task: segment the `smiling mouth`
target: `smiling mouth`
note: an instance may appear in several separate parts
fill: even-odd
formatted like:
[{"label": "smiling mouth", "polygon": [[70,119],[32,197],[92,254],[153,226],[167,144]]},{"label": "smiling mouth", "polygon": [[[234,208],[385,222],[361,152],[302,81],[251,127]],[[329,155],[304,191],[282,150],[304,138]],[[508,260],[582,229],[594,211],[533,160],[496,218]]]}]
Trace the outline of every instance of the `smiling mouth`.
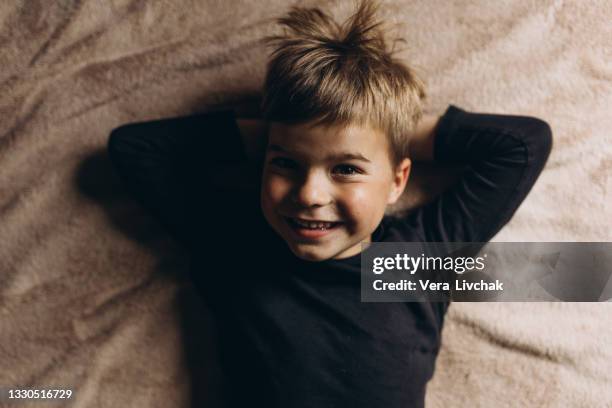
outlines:
[{"label": "smiling mouth", "polygon": [[316,221],[310,221],[297,218],[289,217],[285,217],[289,224],[294,227],[300,229],[315,230],[319,230],[323,231],[332,229],[337,226],[341,224],[341,222]]}]

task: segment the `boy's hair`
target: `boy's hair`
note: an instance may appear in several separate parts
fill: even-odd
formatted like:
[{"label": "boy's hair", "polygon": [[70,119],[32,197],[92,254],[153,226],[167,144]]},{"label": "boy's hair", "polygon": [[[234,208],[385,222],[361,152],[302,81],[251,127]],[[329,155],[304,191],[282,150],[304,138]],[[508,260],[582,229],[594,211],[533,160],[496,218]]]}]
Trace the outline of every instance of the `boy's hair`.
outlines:
[{"label": "boy's hair", "polygon": [[[318,8],[305,8],[293,6],[288,14],[274,20],[283,27],[284,34],[265,37],[263,41],[276,46],[268,62],[260,109],[263,119],[290,124],[300,124],[313,121],[313,125],[338,125],[342,127],[352,124],[361,126],[369,125],[384,132],[389,139],[391,163],[396,167],[408,154],[409,136],[422,116],[422,104],[426,96],[424,82],[403,62],[393,57],[394,49],[390,49],[384,22],[374,20],[379,4],[374,0],[362,0],[355,13],[340,25]],[[406,41],[401,38],[393,40],[393,47],[397,41]]]}]

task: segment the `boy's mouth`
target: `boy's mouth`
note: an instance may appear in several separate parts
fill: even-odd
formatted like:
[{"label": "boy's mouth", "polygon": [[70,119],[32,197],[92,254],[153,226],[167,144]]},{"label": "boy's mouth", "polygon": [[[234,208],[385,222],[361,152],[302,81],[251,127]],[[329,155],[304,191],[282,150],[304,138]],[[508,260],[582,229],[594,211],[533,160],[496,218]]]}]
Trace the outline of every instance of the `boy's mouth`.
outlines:
[{"label": "boy's mouth", "polygon": [[298,236],[306,238],[319,238],[337,229],[341,222],[315,221],[304,220],[302,219],[290,217],[285,217],[285,219],[291,228]]}]

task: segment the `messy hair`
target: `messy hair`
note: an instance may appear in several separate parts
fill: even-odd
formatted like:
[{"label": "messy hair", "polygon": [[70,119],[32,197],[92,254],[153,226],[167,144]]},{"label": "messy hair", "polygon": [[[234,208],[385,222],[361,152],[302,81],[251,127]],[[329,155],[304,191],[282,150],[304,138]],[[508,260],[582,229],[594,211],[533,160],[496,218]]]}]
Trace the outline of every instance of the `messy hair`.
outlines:
[{"label": "messy hair", "polygon": [[390,42],[384,21],[376,20],[375,15],[379,6],[377,0],[361,0],[355,12],[343,24],[339,24],[331,17],[317,7],[309,8],[293,6],[285,16],[274,20],[283,27],[283,34],[264,37],[264,43],[275,47],[268,61],[260,108],[263,119],[288,124],[300,124],[313,121],[312,126],[370,126],[384,132],[388,138],[391,162],[396,167],[404,158],[409,156],[409,136],[422,117],[422,104],[426,96],[424,83],[406,63],[394,57],[396,41],[406,42],[402,37]]}]

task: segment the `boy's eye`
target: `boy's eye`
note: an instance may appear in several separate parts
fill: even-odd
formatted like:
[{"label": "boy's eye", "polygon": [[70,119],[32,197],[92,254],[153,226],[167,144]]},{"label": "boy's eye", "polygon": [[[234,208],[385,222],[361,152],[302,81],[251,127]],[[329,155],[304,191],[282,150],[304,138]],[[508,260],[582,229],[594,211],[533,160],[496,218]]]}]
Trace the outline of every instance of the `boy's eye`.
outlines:
[{"label": "boy's eye", "polygon": [[342,164],[344,165],[339,165],[334,168],[335,169],[333,170],[338,172],[342,175],[349,175],[360,174],[361,172],[357,167],[349,165],[346,165]]},{"label": "boy's eye", "polygon": [[287,169],[291,169],[295,168],[295,163],[291,160],[284,158],[280,157],[276,157],[276,158],[271,159],[269,163],[277,167]]}]

